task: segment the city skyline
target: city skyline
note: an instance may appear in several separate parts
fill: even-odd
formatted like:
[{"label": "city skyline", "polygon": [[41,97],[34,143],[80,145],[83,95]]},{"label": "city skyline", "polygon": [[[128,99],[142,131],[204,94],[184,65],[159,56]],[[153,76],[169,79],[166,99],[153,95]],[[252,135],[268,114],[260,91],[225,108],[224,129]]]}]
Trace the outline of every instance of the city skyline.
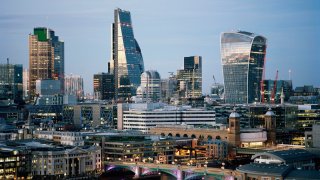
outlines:
[{"label": "city skyline", "polygon": [[[227,32],[233,29],[239,29],[265,36],[268,40],[266,70],[266,79],[274,79],[276,70],[279,70],[279,79],[289,79],[289,69],[293,80],[293,86],[310,85],[320,86],[317,76],[317,67],[320,67],[320,55],[316,53],[318,47],[316,43],[320,37],[318,33],[320,29],[319,16],[319,2],[315,1],[302,2],[298,1],[270,1],[262,6],[256,2],[245,1],[240,3],[235,1],[224,2],[208,1],[201,3],[194,2],[189,4],[180,1],[170,2],[170,6],[166,6],[167,3],[142,1],[138,4],[134,2],[94,2],[76,1],[78,5],[74,6],[75,1],[63,2],[63,6],[59,3],[47,1],[40,9],[39,1],[20,2],[18,7],[14,1],[4,1],[0,9],[0,33],[4,35],[3,40],[0,44],[1,63],[5,63],[8,56],[10,62],[16,64],[23,64],[24,69],[28,67],[28,36],[35,27],[47,27],[55,31],[65,43],[65,73],[79,74],[84,77],[85,92],[93,92],[92,75],[99,72],[107,72],[108,68],[107,64],[110,59],[111,25],[113,21],[113,10],[118,7],[131,12],[135,37],[139,42],[143,55],[146,70],[157,70],[163,79],[169,76],[168,72],[175,72],[183,67],[183,57],[196,55],[203,56],[203,92],[207,93],[213,81],[212,76],[214,75],[217,81],[222,83],[223,81],[219,39],[222,32]],[[33,6],[37,11],[32,10]]]}]

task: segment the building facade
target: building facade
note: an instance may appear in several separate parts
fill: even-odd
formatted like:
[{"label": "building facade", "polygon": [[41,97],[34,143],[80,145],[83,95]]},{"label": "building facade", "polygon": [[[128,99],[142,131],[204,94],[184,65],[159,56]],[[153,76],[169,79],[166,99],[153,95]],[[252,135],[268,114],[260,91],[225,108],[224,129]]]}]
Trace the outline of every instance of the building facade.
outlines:
[{"label": "building facade", "polygon": [[65,122],[69,122],[77,126],[81,126],[84,128],[91,128],[99,126],[110,126],[114,127],[117,123],[113,121],[114,110],[116,113],[116,110],[113,105],[97,104],[81,104],[77,105],[65,105],[63,108],[63,118]]},{"label": "building facade", "polygon": [[82,177],[88,177],[88,175],[92,174],[101,170],[102,166],[101,155],[101,148],[96,146],[92,146],[88,148],[83,148],[75,147],[71,149],[54,147],[55,148],[38,148],[32,151],[32,174],[34,178],[40,178],[44,176],[48,178],[52,177],[56,177],[60,178],[73,176]]},{"label": "building facade", "polygon": [[77,75],[70,74],[65,76],[65,90],[64,90],[66,95],[72,95],[76,96],[78,101],[80,101],[84,99],[84,93],[83,82],[83,78],[81,76]]},{"label": "building facade", "polygon": [[276,83],[276,87],[274,87],[275,83],[274,85],[275,81],[273,80],[264,80],[264,84],[263,82],[264,88],[264,93],[265,103],[271,103],[272,93],[273,95],[272,91],[274,91],[274,103],[277,104],[281,103],[281,97],[283,94],[283,99],[286,103],[288,101],[293,92],[292,85],[292,81],[290,80],[277,80]]},{"label": "building facade", "polygon": [[55,32],[53,30],[43,27],[34,28],[34,33],[29,35],[29,76],[30,98],[33,99],[36,94],[35,89],[36,91],[36,80],[49,79],[60,80],[61,82],[60,86],[62,94],[64,90],[63,85],[64,87],[64,42],[60,41],[58,36],[55,36]]},{"label": "building facade", "polygon": [[141,50],[134,36],[133,29],[130,12],[117,8],[114,12],[114,22],[112,25],[112,56],[108,66],[109,73],[114,74],[115,80],[115,93],[116,99],[127,99],[134,95],[138,86],[140,85],[140,76],[143,71],[144,73],[144,65]]},{"label": "building facade", "polygon": [[223,68],[225,100],[226,103],[245,103],[260,102],[260,86],[264,69],[264,64],[266,52],[266,43],[267,41],[265,37],[253,34],[253,33],[242,31],[238,31],[234,32],[228,32],[222,33],[221,38],[221,60]]},{"label": "building facade", "polygon": [[182,97],[198,97],[202,96],[202,57],[200,56],[192,56],[188,57],[184,57],[184,69],[182,70],[178,70],[177,73],[177,83],[179,91],[179,95]]},{"label": "building facade", "polygon": [[202,109],[197,109],[189,107],[184,107],[166,106],[162,104],[158,103],[146,103],[142,104],[118,104],[118,113],[117,117],[118,123],[118,130],[126,129],[131,130],[138,130],[144,133],[149,133],[150,129],[159,125],[183,125],[181,124],[190,125],[204,125],[208,124],[211,125],[215,125],[215,112]]},{"label": "building facade", "polygon": [[114,99],[114,76],[113,74],[105,73],[100,73],[98,74],[94,74],[93,80],[94,90],[95,99],[102,100],[110,100]]},{"label": "building facade", "polygon": [[60,131],[34,131],[34,137],[38,139],[44,139],[51,140],[55,142],[57,142],[63,145],[76,146],[84,146],[84,141],[80,132],[76,132]]},{"label": "building facade", "polygon": [[36,80],[36,95],[37,93],[36,104],[39,105],[62,105],[63,103],[63,96],[61,93],[61,81],[59,80],[52,80],[48,79],[46,80]]},{"label": "building facade", "polygon": [[159,73],[156,71],[151,70],[149,71],[145,71],[145,72],[141,74],[141,85],[138,87],[137,92],[137,96],[141,97],[144,103],[145,102],[157,102],[160,100],[161,96],[161,79]]},{"label": "building facade", "polygon": [[23,98],[23,69],[21,64],[9,64],[9,61],[8,64],[0,64],[0,100],[6,100],[10,99],[12,101],[21,101]]}]

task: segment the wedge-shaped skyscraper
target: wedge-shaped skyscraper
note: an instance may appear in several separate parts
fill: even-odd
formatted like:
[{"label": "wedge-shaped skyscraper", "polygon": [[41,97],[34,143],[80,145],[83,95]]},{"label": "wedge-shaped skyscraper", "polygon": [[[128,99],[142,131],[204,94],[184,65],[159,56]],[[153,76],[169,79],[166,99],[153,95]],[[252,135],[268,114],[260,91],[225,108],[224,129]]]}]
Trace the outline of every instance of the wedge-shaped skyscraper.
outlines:
[{"label": "wedge-shaped skyscraper", "polygon": [[223,69],[224,82],[225,90],[225,103],[247,103],[260,102],[260,83],[262,79],[265,58],[266,52],[266,38],[249,32],[241,31],[237,31],[235,32],[228,32],[222,33],[221,38],[221,58]]},{"label": "wedge-shaped skyscraper", "polygon": [[115,99],[127,99],[134,95],[138,86],[140,85],[140,77],[142,72],[144,72],[144,65],[141,50],[134,36],[130,12],[122,10],[118,8],[114,12],[114,22],[112,25],[112,56],[110,61],[108,65],[108,70],[110,74],[114,74],[115,80]]}]

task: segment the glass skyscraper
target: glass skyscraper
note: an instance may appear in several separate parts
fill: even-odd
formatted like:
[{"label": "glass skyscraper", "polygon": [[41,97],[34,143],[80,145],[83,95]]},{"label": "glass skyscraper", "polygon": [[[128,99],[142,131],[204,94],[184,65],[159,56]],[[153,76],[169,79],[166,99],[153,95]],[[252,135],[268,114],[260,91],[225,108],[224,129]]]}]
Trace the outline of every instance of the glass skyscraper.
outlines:
[{"label": "glass skyscraper", "polygon": [[144,65],[141,50],[134,36],[130,12],[122,10],[118,8],[114,12],[114,22],[112,25],[112,55],[111,59],[109,63],[108,70],[110,74],[114,74],[115,80],[115,99],[126,99],[130,97],[135,94],[137,88],[140,84],[140,76],[143,71],[144,73]]},{"label": "glass skyscraper", "polygon": [[202,95],[202,57],[200,56],[192,56],[188,57],[184,57],[184,69],[182,70],[178,70],[177,73],[178,88],[180,92],[179,93],[180,97],[201,97]]},{"label": "glass skyscraper", "polygon": [[44,27],[38,27],[34,29],[34,34],[29,34],[29,80],[30,96],[32,99],[35,95],[36,84],[36,80],[48,79],[61,80],[60,86],[61,84],[60,91],[63,95],[64,87],[64,42],[60,41],[58,36],[56,36],[54,31],[48,28]]},{"label": "glass skyscraper", "polygon": [[266,53],[266,38],[249,32],[241,31],[234,32],[230,32],[222,33],[221,38],[221,58],[223,69],[224,82],[225,90],[225,103],[247,103],[260,102],[260,85],[262,78],[264,66],[265,57]]}]

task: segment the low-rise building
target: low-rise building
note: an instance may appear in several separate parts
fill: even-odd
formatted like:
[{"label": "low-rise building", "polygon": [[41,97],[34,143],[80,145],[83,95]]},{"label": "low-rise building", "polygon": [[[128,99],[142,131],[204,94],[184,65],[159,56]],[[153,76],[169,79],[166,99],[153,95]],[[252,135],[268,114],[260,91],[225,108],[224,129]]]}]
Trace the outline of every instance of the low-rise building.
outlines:
[{"label": "low-rise building", "polygon": [[100,171],[102,167],[101,156],[101,148],[96,146],[90,146],[92,147],[82,148],[78,147],[70,148],[46,147],[40,147],[32,149],[32,173],[33,177],[45,177],[49,178],[51,176],[62,178],[62,177],[75,176],[80,177],[82,176],[87,177],[98,171]]},{"label": "low-rise building", "polygon": [[34,137],[39,139],[43,139],[52,140],[59,143],[63,145],[76,146],[82,146],[84,145],[84,141],[80,132],[76,132],[60,131],[35,131],[34,133]]},{"label": "low-rise building", "polygon": [[240,179],[257,180],[259,179],[264,180],[305,180],[303,179],[314,180],[319,179],[320,175],[320,172],[314,169],[314,155],[305,150],[301,149],[294,149],[292,150],[288,150],[267,152],[255,154],[251,159],[255,161],[253,163],[242,165],[237,168],[235,173],[236,177]]},{"label": "low-rise building", "polygon": [[137,130],[141,131],[145,133],[149,133],[150,129],[159,125],[179,125],[183,124],[190,125],[215,125],[215,112],[203,109],[196,109],[189,106],[183,106],[179,107],[173,106],[169,106],[165,104],[157,103],[146,103],[142,104],[118,104],[118,116],[117,114],[118,122],[118,130],[128,129],[129,130]]}]

